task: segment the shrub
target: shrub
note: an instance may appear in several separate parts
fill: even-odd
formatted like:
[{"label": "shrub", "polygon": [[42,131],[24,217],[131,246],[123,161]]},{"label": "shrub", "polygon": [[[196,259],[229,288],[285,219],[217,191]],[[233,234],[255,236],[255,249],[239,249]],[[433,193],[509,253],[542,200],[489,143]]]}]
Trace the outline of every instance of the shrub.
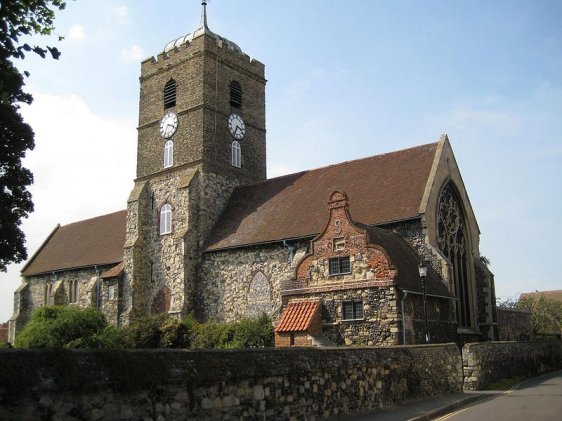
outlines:
[{"label": "shrub", "polygon": [[151,348],[158,348],[160,345],[162,334],[160,328],[166,319],[166,315],[154,315],[135,319],[124,331],[125,343],[128,348],[144,349]]},{"label": "shrub", "polygon": [[16,347],[41,348],[60,348],[65,347],[70,348],[111,347],[109,343],[104,343],[103,338],[107,338],[102,334],[107,327],[107,322],[102,313],[94,309],[63,306],[46,306],[36,310],[27,324],[17,337],[15,343]]},{"label": "shrub", "polygon": [[164,320],[160,328],[161,335],[160,340],[160,347],[165,348],[189,348],[191,340],[191,331],[188,325],[179,319],[167,318],[169,319]]},{"label": "shrub", "polygon": [[263,314],[261,316],[254,318],[246,318],[235,324],[234,333],[234,337],[232,343],[233,347],[238,348],[272,347],[274,343],[273,328],[271,320],[267,315]]}]

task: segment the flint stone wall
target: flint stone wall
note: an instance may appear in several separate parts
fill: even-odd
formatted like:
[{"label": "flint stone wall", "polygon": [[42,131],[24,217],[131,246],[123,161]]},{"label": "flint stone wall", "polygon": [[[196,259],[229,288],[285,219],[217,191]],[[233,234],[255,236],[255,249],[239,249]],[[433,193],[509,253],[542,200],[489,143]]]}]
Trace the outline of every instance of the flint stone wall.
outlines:
[{"label": "flint stone wall", "polygon": [[31,419],[134,419],[157,420],[196,419],[323,419],[365,413],[397,404],[405,400],[418,399],[462,390],[462,365],[458,348],[453,344],[409,347],[334,349],[306,349],[302,348],[224,351],[148,350],[41,350],[0,350],[0,419],[22,420]]},{"label": "flint stone wall", "polygon": [[464,390],[484,390],[491,384],[501,379],[517,376],[529,377],[555,370],[562,369],[562,342],[487,342],[485,343],[471,343],[464,346],[462,352],[464,379]]}]

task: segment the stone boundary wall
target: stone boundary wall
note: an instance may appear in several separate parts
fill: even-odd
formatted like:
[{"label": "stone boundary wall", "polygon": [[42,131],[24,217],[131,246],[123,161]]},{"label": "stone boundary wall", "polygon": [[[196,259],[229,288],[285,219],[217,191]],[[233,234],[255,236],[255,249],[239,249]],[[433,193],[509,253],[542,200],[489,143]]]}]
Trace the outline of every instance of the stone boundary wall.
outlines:
[{"label": "stone boundary wall", "polygon": [[517,376],[529,377],[555,370],[562,369],[562,342],[540,342],[492,342],[467,344],[463,347],[462,354],[464,378],[464,390],[482,390],[501,379]]},{"label": "stone boundary wall", "polygon": [[314,349],[298,348],[222,351],[156,350],[0,350],[0,419],[20,420],[37,419],[93,420],[114,419],[172,420],[181,419],[327,419],[369,412],[405,401],[460,391],[462,387],[462,362],[456,344],[390,347],[382,348]]}]

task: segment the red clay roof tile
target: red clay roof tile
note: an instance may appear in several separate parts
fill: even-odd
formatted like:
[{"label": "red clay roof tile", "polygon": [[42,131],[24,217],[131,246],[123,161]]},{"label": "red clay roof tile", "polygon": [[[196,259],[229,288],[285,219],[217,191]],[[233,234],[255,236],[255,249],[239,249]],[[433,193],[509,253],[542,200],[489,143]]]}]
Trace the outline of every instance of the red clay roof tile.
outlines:
[{"label": "red clay roof tile", "polygon": [[275,330],[278,332],[292,332],[307,331],[310,326],[313,317],[317,311],[320,311],[321,305],[321,300],[306,300],[308,301],[289,302],[282,313],[281,318]]}]

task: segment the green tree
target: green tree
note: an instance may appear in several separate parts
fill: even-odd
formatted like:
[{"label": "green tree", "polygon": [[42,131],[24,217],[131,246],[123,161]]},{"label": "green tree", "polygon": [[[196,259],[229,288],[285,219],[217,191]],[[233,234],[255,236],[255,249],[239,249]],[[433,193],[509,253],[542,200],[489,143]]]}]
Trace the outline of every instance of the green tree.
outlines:
[{"label": "green tree", "polygon": [[562,302],[539,293],[535,296],[525,297],[517,302],[517,308],[525,309],[531,311],[531,320],[533,328],[533,332],[535,336],[549,334],[553,333],[551,329],[553,328],[557,328],[559,332],[562,332]]},{"label": "green tree", "polygon": [[16,347],[31,348],[121,348],[123,342],[121,330],[113,326],[109,326],[102,313],[92,308],[80,308],[72,306],[46,306],[38,309],[34,312],[30,320],[17,336],[15,343]]},{"label": "green tree", "polygon": [[55,60],[61,55],[55,47],[42,47],[19,42],[21,37],[35,34],[50,35],[54,29],[54,11],[64,9],[66,2],[59,0],[2,0],[0,4],[0,270],[5,271],[8,264],[21,262],[27,258],[24,235],[20,228],[22,222],[33,210],[32,198],[27,188],[33,181],[32,173],[22,166],[22,159],[28,150],[34,149],[34,133],[30,126],[24,121],[19,111],[21,103],[30,104],[34,98],[23,90],[24,76],[29,76],[28,72],[21,73],[13,63],[13,60],[24,59],[26,52],[33,52],[44,58],[49,53]]}]

